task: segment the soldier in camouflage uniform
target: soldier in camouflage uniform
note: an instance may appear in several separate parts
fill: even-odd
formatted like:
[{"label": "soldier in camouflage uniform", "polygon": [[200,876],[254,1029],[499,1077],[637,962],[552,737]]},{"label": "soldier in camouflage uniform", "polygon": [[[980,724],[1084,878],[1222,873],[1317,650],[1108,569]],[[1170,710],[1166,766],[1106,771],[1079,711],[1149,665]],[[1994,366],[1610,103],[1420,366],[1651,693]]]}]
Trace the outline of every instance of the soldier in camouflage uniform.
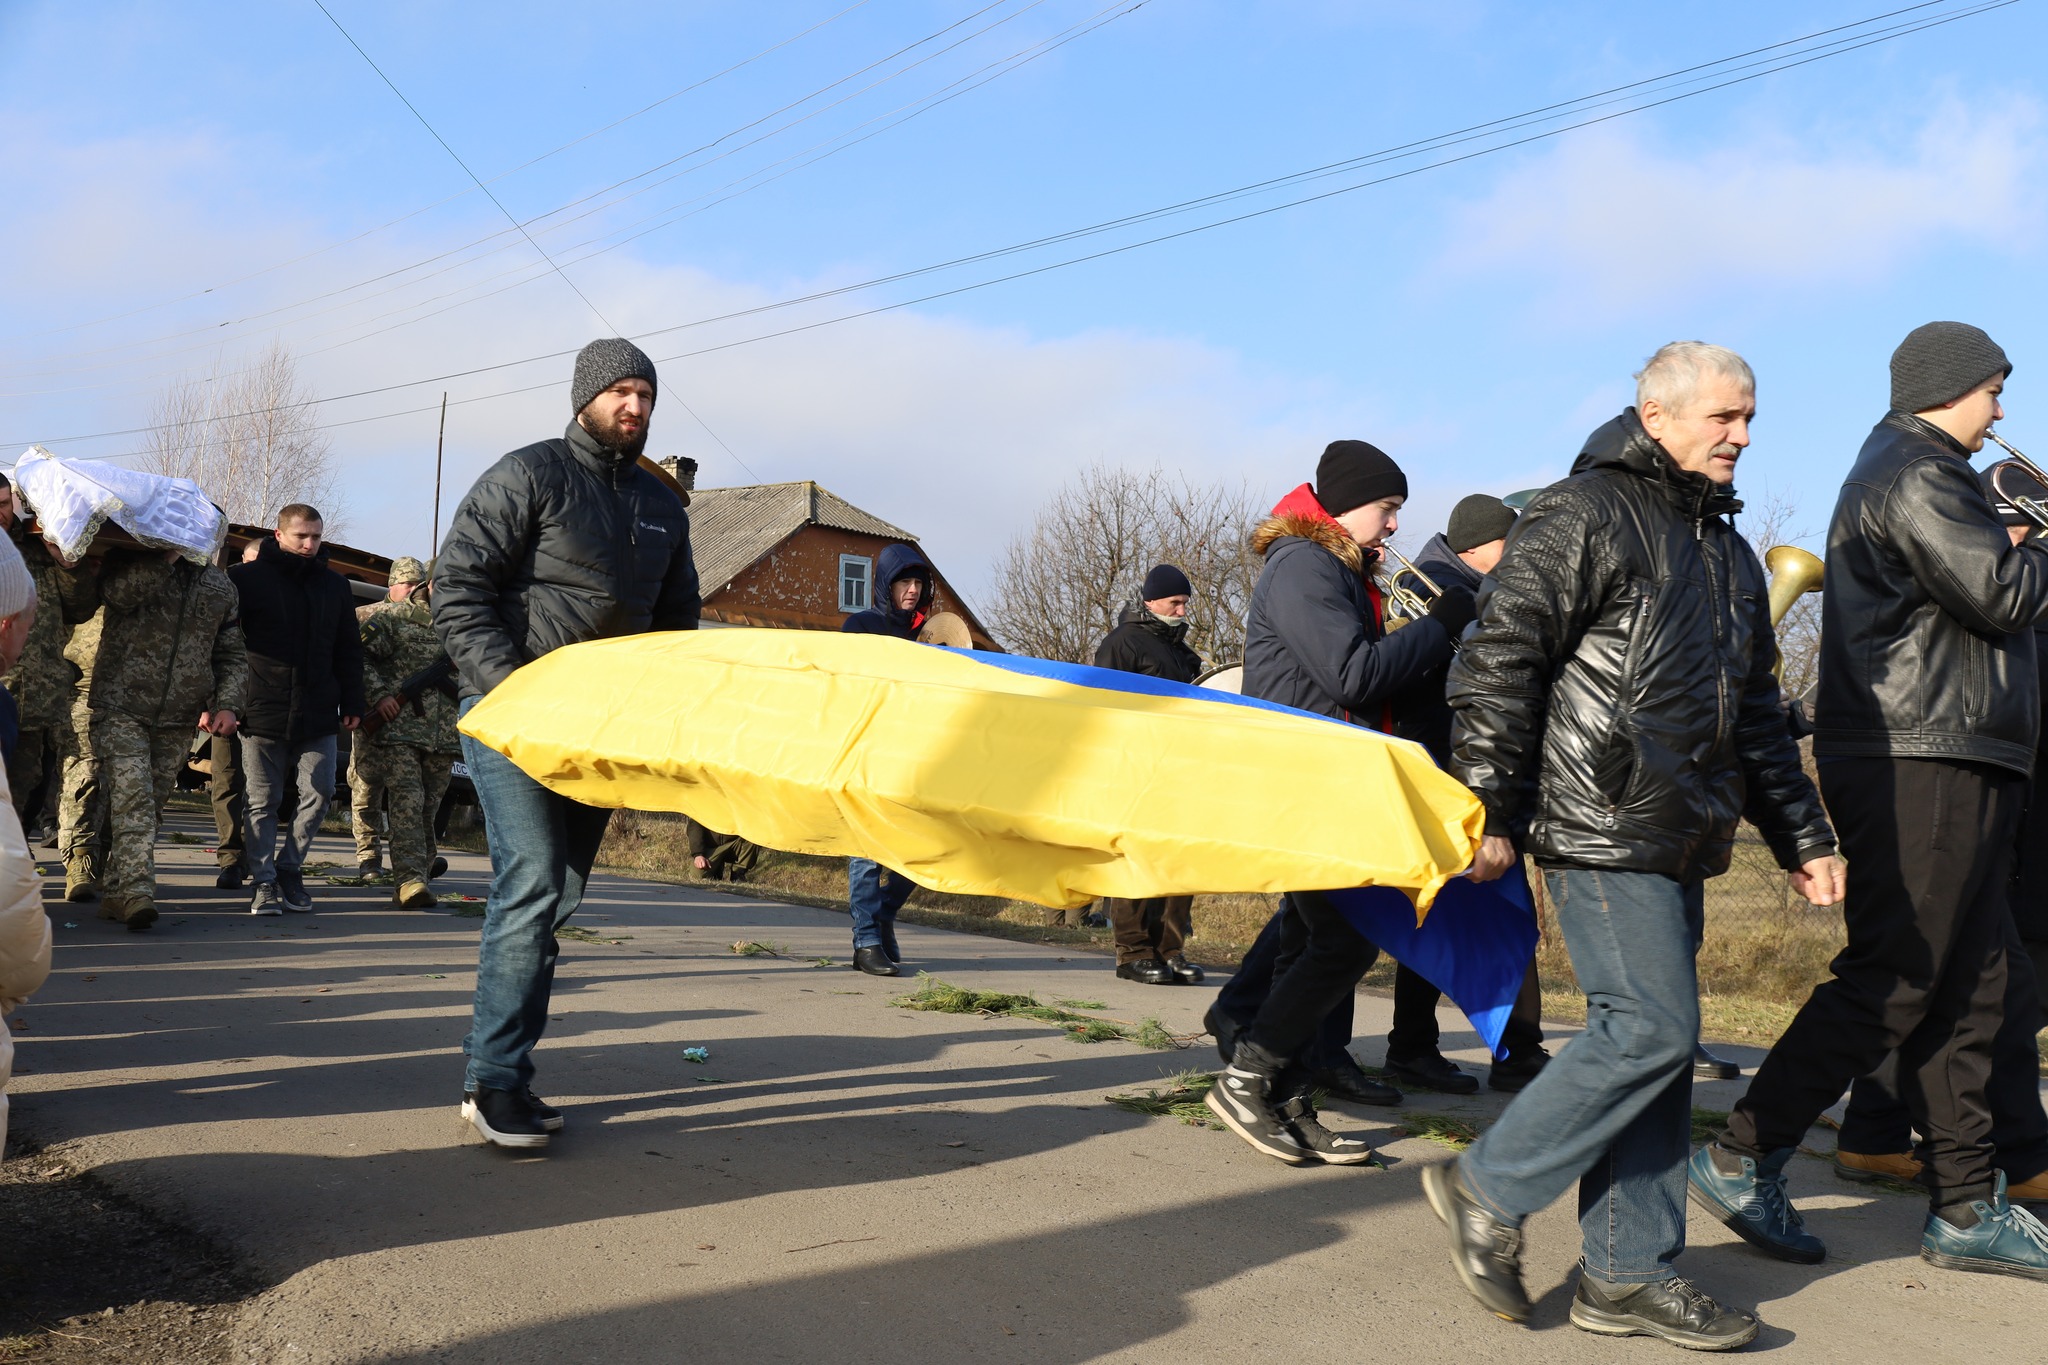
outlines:
[{"label": "soldier in camouflage uniform", "polygon": [[39,610],[15,667],[5,675],[4,684],[19,706],[20,735],[8,771],[9,786],[25,830],[33,828],[40,813],[46,778],[65,761],[72,745],[70,712],[77,669],[64,657],[63,648],[72,628],[96,609],[96,566],[89,564],[66,570],[32,526],[26,513],[15,508],[12,490],[0,475],[0,521],[19,550],[35,584]]},{"label": "soldier in camouflage uniform", "polygon": [[124,921],[132,932],[146,929],[155,919],[154,850],[160,814],[198,726],[218,735],[234,733],[244,702],[248,663],[239,624],[237,591],[223,570],[211,564],[194,564],[172,551],[111,555],[101,577],[100,632],[87,691],[90,713],[89,743],[106,796],[110,834],[101,893],[102,917]]},{"label": "soldier in camouflage uniform", "polygon": [[[362,747],[352,743],[348,781],[359,870],[366,878],[382,870],[378,837],[386,822],[386,791],[376,779],[374,768],[367,772],[358,767],[354,756]],[[388,579],[387,600],[362,605],[356,609],[359,630],[375,615],[410,599],[427,577],[426,566],[416,557],[401,556],[393,560]]]},{"label": "soldier in camouflage uniform", "polygon": [[361,625],[365,696],[374,700],[364,726],[354,739],[353,771],[382,787],[386,796],[395,903],[410,909],[436,904],[429,884],[435,859],[433,819],[449,784],[452,765],[459,753],[455,701],[448,691],[427,686],[414,699],[399,696],[402,682],[445,659],[442,646],[432,627],[425,584],[405,601],[384,604]]},{"label": "soldier in camouflage uniform", "polygon": [[70,701],[70,739],[59,775],[59,850],[66,869],[65,899],[74,902],[92,901],[97,895],[103,853],[102,834],[106,819],[106,804],[91,743],[89,694],[92,666],[97,658],[104,613],[103,605],[74,629],[63,650],[64,658],[78,670]]}]

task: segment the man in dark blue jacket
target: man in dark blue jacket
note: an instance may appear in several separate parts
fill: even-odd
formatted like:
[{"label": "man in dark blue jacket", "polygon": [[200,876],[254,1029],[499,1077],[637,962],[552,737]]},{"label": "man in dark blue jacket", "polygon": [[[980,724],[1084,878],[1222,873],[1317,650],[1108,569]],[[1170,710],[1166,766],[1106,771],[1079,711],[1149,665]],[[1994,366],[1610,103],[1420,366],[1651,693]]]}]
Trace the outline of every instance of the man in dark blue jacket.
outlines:
[{"label": "man in dark blue jacket", "polygon": [[[896,916],[916,885],[903,875],[863,857],[849,860],[849,904],[853,923],[854,969],[877,976],[896,977],[901,957],[894,930]],[[869,608],[850,615],[842,625],[842,632],[891,636],[915,642],[933,600],[933,578],[930,566],[916,548],[898,543],[887,547],[879,554],[875,582],[879,590]]]},{"label": "man in dark blue jacket", "polygon": [[[463,713],[523,665],[559,647],[596,639],[698,627],[701,604],[683,504],[665,484],[638,466],[656,396],[654,363],[628,340],[594,340],[578,355],[571,387],[572,420],[564,436],[508,453],[477,481],[458,508],[436,564],[432,621],[460,677]],[[577,908],[611,813],[554,794],[498,753],[464,735],[461,743],[486,823],[494,877],[481,938],[462,1115],[493,1145],[542,1148],[565,1120],[531,1091],[533,1049],[544,1032],[558,951],[557,932]]]}]

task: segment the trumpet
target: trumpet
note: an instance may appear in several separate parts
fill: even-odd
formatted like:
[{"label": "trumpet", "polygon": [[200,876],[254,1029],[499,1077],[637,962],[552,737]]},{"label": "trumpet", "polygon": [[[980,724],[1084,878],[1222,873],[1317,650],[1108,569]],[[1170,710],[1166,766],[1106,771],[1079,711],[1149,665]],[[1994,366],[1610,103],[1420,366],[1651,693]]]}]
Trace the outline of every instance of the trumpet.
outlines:
[{"label": "trumpet", "polygon": [[[1399,562],[1399,572],[1382,574],[1383,592],[1400,613],[1399,619],[1389,619],[1387,629],[1392,630],[1428,614],[1431,603],[1442,591],[1440,586],[1397,549],[1384,543],[1379,549]],[[1399,581],[1401,573],[1409,574],[1427,592],[1428,597]]]},{"label": "trumpet", "polygon": [[[1992,477],[1993,487],[2022,513],[2041,527],[2048,528],[2048,501],[2036,495],[2008,492],[2000,476],[2005,470],[1994,470]],[[2048,489],[2048,473],[2026,455],[1994,432],[1987,430],[1985,436],[2007,452],[2010,464],[2015,464],[2040,487]]]}]

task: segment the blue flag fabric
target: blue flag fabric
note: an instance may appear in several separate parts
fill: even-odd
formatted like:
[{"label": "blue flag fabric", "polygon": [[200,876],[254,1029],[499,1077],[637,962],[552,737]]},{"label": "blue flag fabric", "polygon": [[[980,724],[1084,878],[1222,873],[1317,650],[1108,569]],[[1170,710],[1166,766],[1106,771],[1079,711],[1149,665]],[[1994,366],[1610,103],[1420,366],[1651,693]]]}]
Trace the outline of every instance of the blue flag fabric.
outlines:
[{"label": "blue flag fabric", "polygon": [[[1414,905],[1398,890],[1380,886],[1325,891],[1353,926],[1382,949],[1442,990],[1466,1015],[1494,1055],[1501,1056],[1501,1036],[1535,951],[1538,935],[1533,902],[1522,862],[1505,876],[1485,885],[1456,877],[1439,892],[1421,926],[1416,924]],[[1264,700],[1110,669],[979,651],[958,651],[990,665],[1081,686],[1154,695],[1179,696],[1291,712],[1336,724],[1343,722]]]}]

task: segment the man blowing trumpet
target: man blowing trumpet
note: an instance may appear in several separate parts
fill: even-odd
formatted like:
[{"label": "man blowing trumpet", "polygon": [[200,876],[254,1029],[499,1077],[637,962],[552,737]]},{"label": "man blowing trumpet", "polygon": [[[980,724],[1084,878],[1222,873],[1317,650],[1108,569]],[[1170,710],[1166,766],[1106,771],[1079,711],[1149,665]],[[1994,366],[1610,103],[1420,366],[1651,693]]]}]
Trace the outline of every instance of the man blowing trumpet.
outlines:
[{"label": "man blowing trumpet", "polygon": [[1649,1335],[1693,1349],[1735,1349],[1757,1336],[1755,1315],[1721,1305],[1679,1277],[1673,1264],[1684,1247],[1693,1054],[1699,1022],[1695,957],[1703,932],[1703,882],[1728,870],[1736,826],[1745,816],[1760,830],[1799,894],[1820,907],[1840,900],[1844,875],[1831,830],[1781,714],[1764,569],[1729,519],[1740,507],[1731,488],[1755,409],[1753,372],[1735,352],[1695,341],[1663,346],[1637,376],[1637,404],[1590,436],[1569,477],[1538,494],[1518,520],[1450,675],[1455,773],[1486,806],[1486,833],[1471,875],[1484,882],[1504,873],[1521,849],[1542,859],[1549,898],[1587,1002],[1587,1024],[1459,1160],[1424,1172],[1424,1192],[1449,1230],[1455,1271],[1486,1310],[1517,1323],[1531,1314],[1519,1269],[1523,1221],[1578,1183],[1584,1262],[1570,1317],[1580,1329],[1611,1336]]}]

